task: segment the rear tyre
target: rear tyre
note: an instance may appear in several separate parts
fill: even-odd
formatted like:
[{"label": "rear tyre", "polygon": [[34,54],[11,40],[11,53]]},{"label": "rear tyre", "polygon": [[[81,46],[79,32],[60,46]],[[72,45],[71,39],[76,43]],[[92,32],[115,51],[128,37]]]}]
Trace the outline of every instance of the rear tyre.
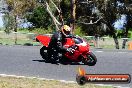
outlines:
[{"label": "rear tyre", "polygon": [[94,66],[96,64],[97,60],[96,56],[91,52],[88,54],[87,53],[87,58],[85,58],[84,62],[83,60],[84,64],[86,64],[90,66]]},{"label": "rear tyre", "polygon": [[47,51],[48,53],[47,47],[43,46],[40,50],[40,54],[45,61],[47,62],[51,61],[48,59],[48,55]]}]

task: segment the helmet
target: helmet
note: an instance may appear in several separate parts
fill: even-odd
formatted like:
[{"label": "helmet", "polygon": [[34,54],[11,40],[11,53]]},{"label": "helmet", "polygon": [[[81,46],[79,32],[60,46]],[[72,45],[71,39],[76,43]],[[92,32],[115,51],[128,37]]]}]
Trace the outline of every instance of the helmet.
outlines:
[{"label": "helmet", "polygon": [[63,27],[62,25],[61,32],[64,34],[62,35],[68,36],[70,34],[71,30],[71,29],[68,25],[64,25]]}]

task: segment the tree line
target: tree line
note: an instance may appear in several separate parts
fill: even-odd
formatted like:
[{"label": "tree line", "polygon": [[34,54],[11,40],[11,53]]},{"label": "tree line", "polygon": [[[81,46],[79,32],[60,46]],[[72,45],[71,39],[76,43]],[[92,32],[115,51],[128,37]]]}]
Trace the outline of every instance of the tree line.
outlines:
[{"label": "tree line", "polygon": [[[59,30],[60,26],[66,24],[70,25],[72,27],[73,31],[73,34],[76,29],[76,27],[81,27],[82,31],[86,33],[86,35],[92,35],[102,36],[107,35],[112,36],[115,42],[115,48],[119,50],[119,46],[118,37],[117,31],[113,25],[116,20],[121,18],[122,15],[125,15],[127,19],[126,20],[126,24],[124,24],[124,28],[122,30],[122,37],[128,38],[128,32],[132,27],[132,0],[6,0],[6,4],[8,5],[8,12],[5,13],[4,20],[6,31],[15,30],[13,31],[17,32],[18,22],[17,18],[18,19],[25,19],[29,22],[32,23],[32,28],[44,28],[45,30],[49,28],[50,27],[54,29]],[[122,48],[126,48],[125,47],[127,40],[125,40],[124,39]]]}]

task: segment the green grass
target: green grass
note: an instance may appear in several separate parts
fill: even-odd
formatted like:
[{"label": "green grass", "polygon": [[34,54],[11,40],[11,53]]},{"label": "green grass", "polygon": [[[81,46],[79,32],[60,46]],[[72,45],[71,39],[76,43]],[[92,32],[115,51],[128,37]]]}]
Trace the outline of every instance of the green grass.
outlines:
[{"label": "green grass", "polygon": [[76,27],[75,31],[74,29],[74,34],[77,35],[81,36],[85,36],[85,32],[82,31],[81,27]]},{"label": "green grass", "polygon": [[22,78],[8,77],[0,77],[0,88],[115,88],[111,86],[99,86],[92,84],[86,84],[82,86],[81,86],[76,83],[66,83],[54,80],[41,80],[36,78],[30,79],[32,78]]}]

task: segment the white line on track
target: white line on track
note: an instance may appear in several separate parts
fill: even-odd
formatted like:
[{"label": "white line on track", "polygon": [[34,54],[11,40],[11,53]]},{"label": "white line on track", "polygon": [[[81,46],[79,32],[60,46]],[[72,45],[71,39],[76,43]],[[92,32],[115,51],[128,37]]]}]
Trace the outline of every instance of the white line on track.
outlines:
[{"label": "white line on track", "polygon": [[120,53],[128,53],[126,52],[117,52]]},{"label": "white line on track", "polygon": [[103,51],[94,51],[97,52],[105,52]]},{"label": "white line on track", "polygon": [[[101,53],[106,52],[104,51],[96,51],[94,52]],[[126,52],[120,52],[122,51],[116,53],[122,53],[120,54],[124,53],[128,53]]]}]

